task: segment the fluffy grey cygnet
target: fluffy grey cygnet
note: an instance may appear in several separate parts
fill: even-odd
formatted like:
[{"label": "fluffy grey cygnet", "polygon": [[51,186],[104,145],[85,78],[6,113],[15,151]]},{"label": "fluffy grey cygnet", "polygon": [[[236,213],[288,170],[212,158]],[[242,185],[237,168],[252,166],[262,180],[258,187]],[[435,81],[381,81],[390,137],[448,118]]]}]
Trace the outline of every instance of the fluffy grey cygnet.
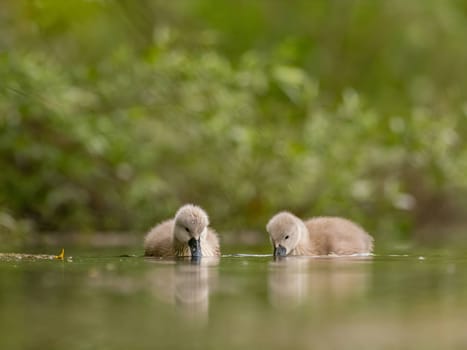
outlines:
[{"label": "fluffy grey cygnet", "polygon": [[280,212],[271,218],[266,227],[271,239],[275,256],[298,255],[325,255],[332,254],[341,255],[364,254],[373,252],[373,239],[365,230],[355,223],[347,219],[336,217],[317,217],[304,221],[289,212]]},{"label": "fluffy grey cygnet", "polygon": [[146,236],[144,242],[145,256],[168,257],[190,257],[213,256],[220,256],[220,251],[219,240],[216,232],[209,227],[209,218],[205,211],[201,208],[192,204],[188,204],[181,207],[177,212],[174,219],[167,220],[155,226]]}]

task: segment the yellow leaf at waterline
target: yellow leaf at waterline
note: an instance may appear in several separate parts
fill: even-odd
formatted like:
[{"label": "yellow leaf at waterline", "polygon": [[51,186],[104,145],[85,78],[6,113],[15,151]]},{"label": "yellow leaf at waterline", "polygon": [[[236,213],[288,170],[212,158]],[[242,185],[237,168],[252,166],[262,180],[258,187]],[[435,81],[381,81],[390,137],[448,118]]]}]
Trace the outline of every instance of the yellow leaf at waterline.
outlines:
[{"label": "yellow leaf at waterline", "polygon": [[64,249],[63,247],[59,255],[56,255],[55,258],[59,260],[64,260]]}]

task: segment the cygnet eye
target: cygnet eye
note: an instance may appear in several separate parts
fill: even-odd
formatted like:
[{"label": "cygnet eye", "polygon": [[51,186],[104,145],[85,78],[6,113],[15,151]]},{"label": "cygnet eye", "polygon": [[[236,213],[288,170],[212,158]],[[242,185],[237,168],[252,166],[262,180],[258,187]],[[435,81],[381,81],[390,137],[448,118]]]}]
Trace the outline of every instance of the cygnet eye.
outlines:
[{"label": "cygnet eye", "polygon": [[185,226],[185,231],[189,233],[190,233],[190,230],[186,227]]},{"label": "cygnet eye", "polygon": [[289,237],[289,235],[286,235],[285,238],[286,241]]}]

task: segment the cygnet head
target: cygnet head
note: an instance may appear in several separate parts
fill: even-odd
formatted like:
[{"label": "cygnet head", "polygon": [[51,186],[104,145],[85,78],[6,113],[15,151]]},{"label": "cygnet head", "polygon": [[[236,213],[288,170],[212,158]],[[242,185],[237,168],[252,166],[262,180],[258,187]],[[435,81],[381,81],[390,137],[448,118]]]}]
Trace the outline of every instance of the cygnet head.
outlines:
[{"label": "cygnet head", "polygon": [[207,227],[209,224],[209,220],[205,211],[201,207],[189,204],[181,207],[177,212],[175,216],[174,231],[174,238],[181,243],[186,243],[189,245],[192,257],[201,257],[201,238],[205,238],[207,234]]},{"label": "cygnet head", "polygon": [[271,218],[266,227],[266,229],[269,234],[274,250],[274,256],[286,256],[297,246],[302,236],[302,232],[304,224],[301,220],[294,215],[288,212],[280,212]]}]

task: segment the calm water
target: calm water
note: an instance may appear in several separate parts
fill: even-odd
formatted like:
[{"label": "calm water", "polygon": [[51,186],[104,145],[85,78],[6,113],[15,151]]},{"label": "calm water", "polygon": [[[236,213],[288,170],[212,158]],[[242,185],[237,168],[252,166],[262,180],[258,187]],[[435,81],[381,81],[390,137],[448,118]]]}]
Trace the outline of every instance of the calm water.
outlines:
[{"label": "calm water", "polygon": [[203,259],[199,265],[186,261],[166,261],[136,257],[117,257],[110,251],[93,251],[75,254],[72,261],[26,261],[0,262],[0,349],[228,349],[403,349],[426,349],[467,348],[467,256],[453,256],[433,254],[341,258],[291,258],[275,261],[269,256],[225,256],[218,260]]}]

